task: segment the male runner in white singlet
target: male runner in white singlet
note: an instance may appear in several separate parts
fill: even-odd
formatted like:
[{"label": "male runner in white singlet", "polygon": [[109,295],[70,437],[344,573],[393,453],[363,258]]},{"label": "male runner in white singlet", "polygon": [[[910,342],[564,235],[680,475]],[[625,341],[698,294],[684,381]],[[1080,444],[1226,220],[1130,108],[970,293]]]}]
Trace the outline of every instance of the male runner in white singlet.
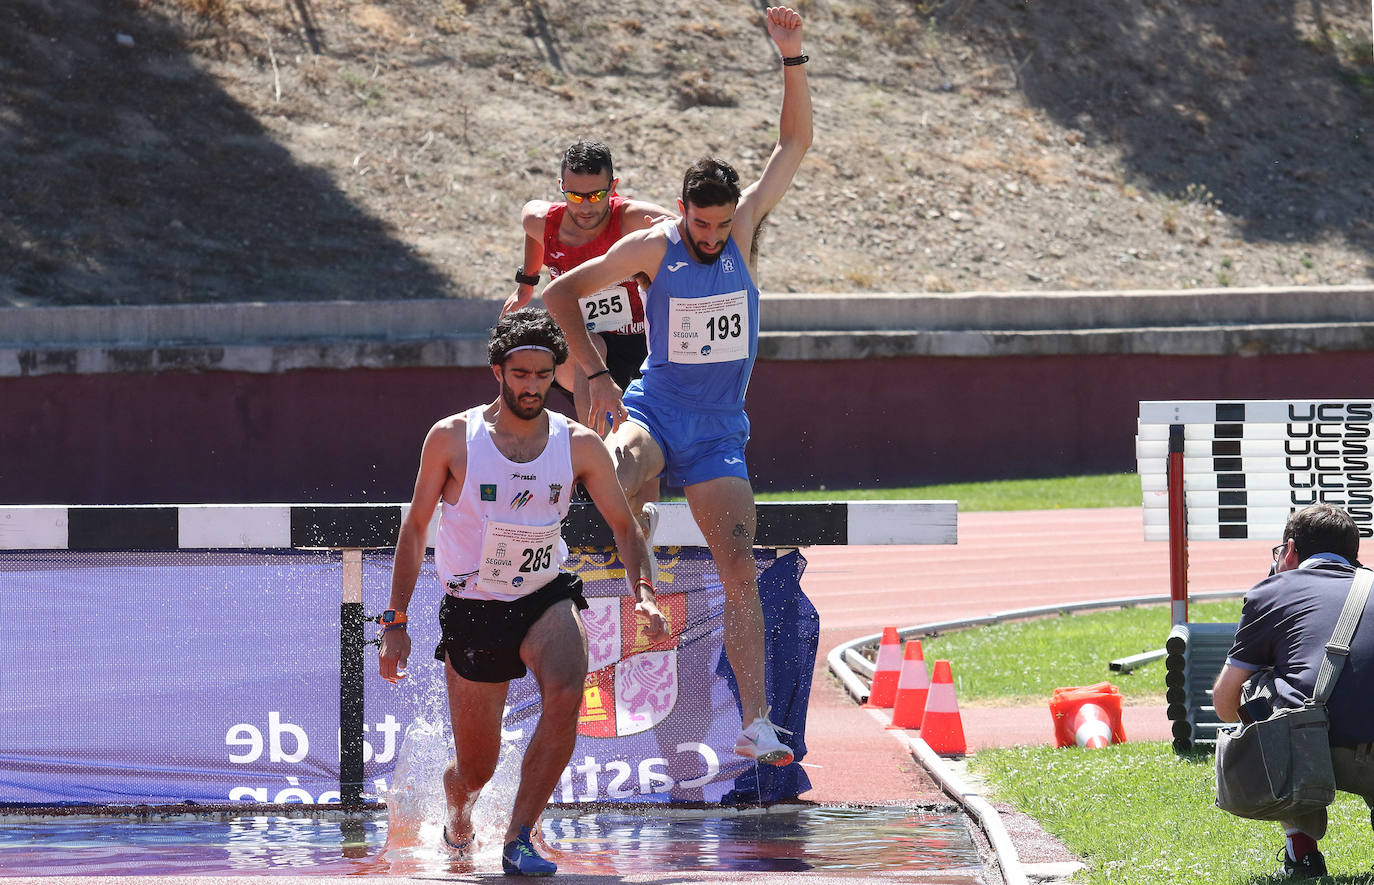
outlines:
[{"label": "male runner in white singlet", "polygon": [[503,869],[510,875],[550,875],[557,866],[536,851],[531,834],[573,750],[588,661],[585,631],[576,610],[586,608],[580,577],[559,570],[569,553],[560,533],[574,483],[582,483],[611,529],[651,642],[668,634],[649,579],[648,548],[617,480],[609,453],[595,432],[543,407],[557,366],[567,358],[566,341],[546,311],[524,308],[501,317],[489,340],[489,360],[501,391],[496,401],[438,421],[425,438],[412,504],[399,532],[388,611],[384,613],[379,665],[381,676],[394,684],[403,679],[410,648],[405,615],[423,561],[428,527],[436,506],[441,508],[434,563],[446,594],[440,609],[441,641],[434,656],[444,662],[457,756],[442,774],[447,803],[443,841],[461,857],[473,854],[472,806],[498,764],[507,682],[533,671],[541,692],[542,714],[525,754],[503,854]]},{"label": "male runner in white singlet", "polygon": [[[606,442],[615,457],[618,476],[636,511],[647,515],[651,536],[655,509],[633,498],[647,481],[666,471],[670,484],[682,486],[695,519],[709,547],[726,593],[725,648],[739,686],[744,724],[734,751],[766,764],[785,765],[793,761],[793,750],[779,739],[766,700],[764,627],[753,549],[757,513],[744,454],[750,424],[744,410],[746,388],[757,352],[759,323],[754,244],[759,225],[786,192],[812,140],[812,111],[805,70],[801,16],[785,6],[766,9],[767,30],[782,56],[783,94],[778,141],[759,179],[741,190],[737,172],[725,161],[704,157],[686,171],[679,208],[683,216],[624,236],[601,257],[591,259],[551,282],[542,297],[567,336],[572,354],[589,378],[590,418],[596,430],[604,427],[609,413],[615,425]],[[583,325],[577,300],[641,273],[650,283],[643,293],[649,355],[641,373],[621,395]]]}]

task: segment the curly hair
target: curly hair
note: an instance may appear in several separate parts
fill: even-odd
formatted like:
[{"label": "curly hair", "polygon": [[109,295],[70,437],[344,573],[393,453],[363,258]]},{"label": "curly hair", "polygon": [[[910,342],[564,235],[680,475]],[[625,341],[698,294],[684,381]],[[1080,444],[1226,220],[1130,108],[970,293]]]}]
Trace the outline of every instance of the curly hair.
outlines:
[{"label": "curly hair", "polygon": [[723,160],[704,156],[687,169],[683,180],[682,203],[705,207],[738,203],[741,193],[738,183],[739,177],[735,169]]},{"label": "curly hair", "polygon": [[523,347],[537,347],[546,349],[553,354],[555,365],[562,365],[568,357],[568,347],[565,338],[556,322],[544,309],[528,307],[503,315],[492,329],[488,349],[490,365],[502,365],[511,351]]}]

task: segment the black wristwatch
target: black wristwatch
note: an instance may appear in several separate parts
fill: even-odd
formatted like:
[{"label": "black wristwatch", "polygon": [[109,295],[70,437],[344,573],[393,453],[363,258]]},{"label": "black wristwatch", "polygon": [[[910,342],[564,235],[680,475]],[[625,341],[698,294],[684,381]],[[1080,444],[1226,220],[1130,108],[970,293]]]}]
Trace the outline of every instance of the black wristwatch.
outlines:
[{"label": "black wristwatch", "polygon": [[540,282],[540,278],[539,274],[526,274],[521,267],[517,267],[514,277],[515,281],[519,284],[532,286],[536,285]]}]

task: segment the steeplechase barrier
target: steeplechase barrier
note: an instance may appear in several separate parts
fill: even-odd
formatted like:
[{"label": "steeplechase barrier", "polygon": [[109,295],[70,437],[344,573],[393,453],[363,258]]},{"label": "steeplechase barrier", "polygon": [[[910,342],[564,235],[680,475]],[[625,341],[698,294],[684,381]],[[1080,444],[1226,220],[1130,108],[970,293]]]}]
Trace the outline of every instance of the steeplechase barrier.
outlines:
[{"label": "steeplechase barrier", "polygon": [[[26,620],[13,659],[29,661],[45,690],[36,694],[27,678],[0,683],[7,714],[0,724],[0,805],[229,803],[361,805],[385,792],[409,722],[447,722],[441,667],[428,654],[437,640],[438,583],[428,558],[412,603],[411,691],[398,691],[367,674],[367,623],[386,605],[394,541],[407,505],[263,505],[0,506],[0,593]],[[579,744],[553,801],[758,801],[804,789],[804,772],[794,763],[766,784],[729,755],[739,716],[719,638],[724,594],[686,504],[665,503],[655,540],[660,562],[660,603],[674,631],[671,641],[650,646],[638,632],[609,530],[592,508],[575,504],[564,527],[575,569],[588,586],[587,626],[592,663],[579,722]],[[769,633],[770,695],[801,695],[800,707],[784,711],[803,723],[818,629],[814,610],[800,590],[801,546],[859,544],[951,544],[957,541],[957,507],[954,501],[759,503],[756,548]],[[529,677],[513,683],[502,738],[518,749],[527,741],[538,709],[537,691]]]}]

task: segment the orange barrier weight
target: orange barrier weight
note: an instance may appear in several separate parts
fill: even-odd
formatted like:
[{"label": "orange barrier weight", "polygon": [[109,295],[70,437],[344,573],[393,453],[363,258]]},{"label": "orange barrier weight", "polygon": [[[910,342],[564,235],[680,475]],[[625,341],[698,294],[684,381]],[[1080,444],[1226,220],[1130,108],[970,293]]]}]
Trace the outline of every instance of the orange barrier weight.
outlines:
[{"label": "orange barrier weight", "polygon": [[1117,687],[1106,681],[1089,686],[1060,688],[1054,690],[1050,703],[1050,711],[1054,722],[1056,746],[1104,746],[1108,743],[1124,743],[1127,739],[1121,722],[1122,698]]},{"label": "orange barrier weight", "polygon": [[878,651],[867,707],[888,709],[894,706],[901,668],[901,646],[898,630],[894,627],[885,627]]},{"label": "orange barrier weight", "polygon": [[934,666],[933,675],[922,720],[921,737],[934,752],[943,755],[965,755],[967,747],[956,699],[950,662],[946,660],[936,660]]},{"label": "orange barrier weight", "polygon": [[906,643],[900,676],[897,687],[892,721],[888,728],[917,729],[921,728],[930,685],[920,640],[911,640]]}]

